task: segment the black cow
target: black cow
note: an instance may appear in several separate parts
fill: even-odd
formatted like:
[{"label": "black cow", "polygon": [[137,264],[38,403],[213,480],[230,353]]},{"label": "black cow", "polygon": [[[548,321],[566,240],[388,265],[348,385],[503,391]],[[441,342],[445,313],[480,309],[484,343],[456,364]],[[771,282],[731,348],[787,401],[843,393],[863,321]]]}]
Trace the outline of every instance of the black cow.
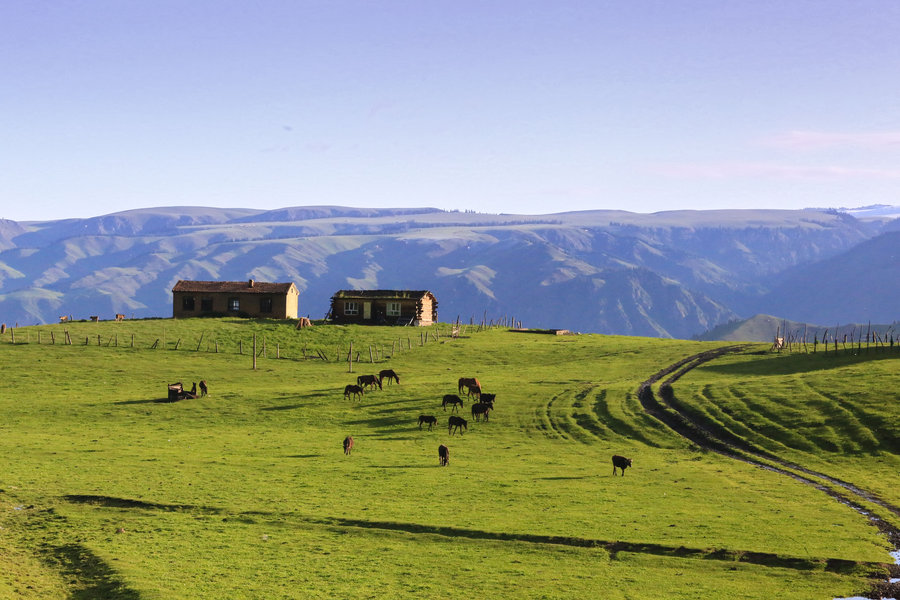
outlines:
[{"label": "black cow", "polygon": [[490,404],[492,407],[496,397],[496,393],[482,393],[479,398],[480,403]]},{"label": "black cow", "polygon": [[439,456],[440,466],[447,466],[449,463],[449,448],[444,445],[440,445],[438,450]]},{"label": "black cow", "polygon": [[421,430],[423,424],[428,424],[428,430],[432,430],[433,426],[437,423],[437,417],[430,415],[419,415],[418,421],[419,429]]},{"label": "black cow", "polygon": [[392,384],[394,381],[399,384],[399,376],[392,369],[380,370],[379,375],[378,376],[382,383],[386,381]]},{"label": "black cow", "polygon": [[485,421],[489,421],[489,412],[492,408],[492,404],[482,403],[477,403],[472,405],[471,409],[472,417],[477,421],[479,421],[483,415]]},{"label": "black cow", "polygon": [[444,395],[442,402],[442,407],[445,411],[448,404],[453,405],[453,410],[456,411],[458,407],[464,408],[463,401],[459,396],[452,394]]},{"label": "black cow", "polygon": [[352,436],[348,436],[344,439],[343,443],[344,455],[350,455],[354,445],[354,441]]},{"label": "black cow", "polygon": [[613,473],[615,477],[617,468],[621,469],[622,476],[624,476],[625,468],[632,466],[632,459],[626,458],[622,456],[616,455],[612,455],[612,462],[614,466]]},{"label": "black cow", "polygon": [[364,393],[364,389],[357,385],[349,384],[345,386],[344,393],[345,398],[349,399],[351,394],[359,400]]},{"label": "black cow", "polygon": [[462,436],[463,434],[463,430],[467,430],[467,421],[459,416],[451,415],[448,421],[449,428],[448,430],[448,434],[453,435],[454,431],[458,430]]}]

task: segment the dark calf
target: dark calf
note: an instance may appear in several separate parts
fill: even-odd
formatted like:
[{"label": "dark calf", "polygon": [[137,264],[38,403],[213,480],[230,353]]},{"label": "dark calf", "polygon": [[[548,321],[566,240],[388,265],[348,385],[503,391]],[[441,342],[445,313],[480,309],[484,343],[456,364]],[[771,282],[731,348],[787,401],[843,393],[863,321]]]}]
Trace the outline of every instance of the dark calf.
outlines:
[{"label": "dark calf", "polygon": [[612,462],[614,467],[613,474],[615,477],[617,468],[621,469],[622,476],[624,476],[625,468],[632,466],[632,460],[618,455],[612,455]]},{"label": "dark calf", "polygon": [[419,415],[418,421],[419,429],[421,430],[423,424],[428,424],[428,430],[432,430],[433,426],[437,423],[437,417],[430,415]]},{"label": "dark calf", "polygon": [[440,466],[447,466],[449,463],[449,448],[444,445],[440,445],[438,450],[439,456]]},{"label": "dark calf", "polygon": [[343,443],[344,455],[350,455],[354,445],[354,441],[352,436],[348,436],[344,439]]}]

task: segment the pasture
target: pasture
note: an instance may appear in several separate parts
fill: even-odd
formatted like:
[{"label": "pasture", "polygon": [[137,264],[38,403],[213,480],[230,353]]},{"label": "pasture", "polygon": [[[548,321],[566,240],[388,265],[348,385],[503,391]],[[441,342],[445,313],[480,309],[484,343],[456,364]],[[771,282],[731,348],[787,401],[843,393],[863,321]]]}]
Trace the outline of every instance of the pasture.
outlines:
[{"label": "pasture", "polygon": [[[0,598],[120,599],[405,597],[580,598],[830,598],[864,593],[890,561],[888,541],[866,518],[811,485],[698,447],[644,412],[636,391],[641,382],[669,364],[722,344],[592,335],[556,336],[470,328],[457,340],[440,329],[426,341],[419,329],[319,326],[297,331],[288,323],[210,319],[83,323],[21,328],[0,338],[0,457]],[[675,398],[685,412],[764,451],[870,489],[898,506],[898,398],[900,353],[837,356],[753,354],[759,346],[697,366],[674,384]],[[488,423],[470,418],[470,398],[458,414],[469,420],[467,431],[450,436],[441,400],[470,375],[498,397]],[[396,371],[402,382],[368,390],[359,400],[343,396],[345,386],[388,367]],[[208,381],[209,396],[165,403],[167,383]],[[249,348],[253,333],[267,344],[253,371]],[[613,453],[634,460],[623,476],[612,476]],[[433,431],[417,426],[423,413],[439,418]],[[450,449],[450,465],[440,467],[437,449],[442,443]],[[352,455],[345,455],[341,443],[350,434],[354,440]],[[346,363],[351,342],[360,362]],[[60,343],[66,328],[73,344]]]}]

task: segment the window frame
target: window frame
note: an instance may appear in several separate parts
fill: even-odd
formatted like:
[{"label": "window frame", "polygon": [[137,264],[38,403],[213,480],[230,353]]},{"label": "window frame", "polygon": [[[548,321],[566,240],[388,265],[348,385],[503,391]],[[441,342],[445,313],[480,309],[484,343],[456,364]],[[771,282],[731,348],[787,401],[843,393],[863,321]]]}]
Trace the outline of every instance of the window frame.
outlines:
[{"label": "window frame", "polygon": [[391,317],[400,317],[402,314],[402,304],[403,303],[399,302],[390,301],[386,303],[386,316]]}]

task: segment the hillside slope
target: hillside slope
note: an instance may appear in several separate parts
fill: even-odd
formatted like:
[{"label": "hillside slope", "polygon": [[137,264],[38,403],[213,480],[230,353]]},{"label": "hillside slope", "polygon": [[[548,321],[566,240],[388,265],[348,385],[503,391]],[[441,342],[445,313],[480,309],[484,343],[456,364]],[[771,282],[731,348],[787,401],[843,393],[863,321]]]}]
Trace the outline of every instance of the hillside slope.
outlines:
[{"label": "hillside slope", "polygon": [[[544,215],[498,215],[450,212],[433,209],[366,209],[316,206],[269,210],[180,207],[134,210],[94,218],[34,223],[4,222],[0,252],[0,322],[25,324],[56,321],[59,314],[143,317],[171,315],[171,288],[178,279],[292,281],[301,289],[300,313],[317,318],[326,314],[331,294],[342,288],[386,288],[431,289],[439,299],[441,320],[510,316],[532,327],[556,327],[580,331],[690,338],[724,321],[760,311],[757,303],[787,269],[835,257],[878,234],[885,225],[860,221],[844,214],[815,211],[674,211],[645,215],[619,211],[590,211]],[[893,304],[875,291],[870,310],[890,311]]]}]

